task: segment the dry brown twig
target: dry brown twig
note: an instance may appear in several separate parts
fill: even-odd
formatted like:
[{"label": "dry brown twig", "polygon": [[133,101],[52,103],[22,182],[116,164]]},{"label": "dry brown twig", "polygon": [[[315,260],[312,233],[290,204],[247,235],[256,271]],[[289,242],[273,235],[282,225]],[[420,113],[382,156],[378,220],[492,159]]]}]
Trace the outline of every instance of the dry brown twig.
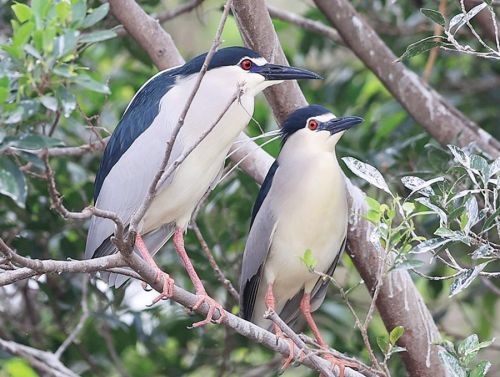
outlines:
[{"label": "dry brown twig", "polygon": [[201,247],[203,252],[214,272],[218,280],[224,285],[226,289],[233,298],[238,302],[239,300],[239,293],[234,287],[229,279],[228,279],[220,268],[211,251],[198,226],[194,220],[191,226],[194,233]]}]

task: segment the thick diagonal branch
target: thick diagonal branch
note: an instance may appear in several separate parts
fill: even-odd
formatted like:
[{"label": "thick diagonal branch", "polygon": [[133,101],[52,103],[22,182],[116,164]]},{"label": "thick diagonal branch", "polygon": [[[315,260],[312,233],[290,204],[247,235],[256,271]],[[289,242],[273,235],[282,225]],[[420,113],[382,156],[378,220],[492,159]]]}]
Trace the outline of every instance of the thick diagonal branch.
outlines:
[{"label": "thick diagonal branch", "polygon": [[475,143],[488,154],[495,158],[500,156],[500,142],[478,126],[445,100],[441,95],[429,87],[413,72],[407,68],[400,62],[396,62],[396,57],[368,23],[358,14],[349,1],[345,0],[314,0],[317,5],[336,29],[347,45],[380,80],[415,120],[431,134],[442,145],[453,143],[463,146],[471,143]]}]

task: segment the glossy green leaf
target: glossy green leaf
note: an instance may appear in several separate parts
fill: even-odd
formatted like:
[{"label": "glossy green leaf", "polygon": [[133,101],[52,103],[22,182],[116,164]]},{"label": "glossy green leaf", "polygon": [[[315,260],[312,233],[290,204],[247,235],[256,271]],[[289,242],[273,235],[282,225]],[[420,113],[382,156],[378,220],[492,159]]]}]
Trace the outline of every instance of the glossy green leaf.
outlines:
[{"label": "glossy green leaf", "polygon": [[492,364],[488,361],[482,361],[474,368],[473,368],[469,375],[469,377],[484,377],[488,374],[487,373],[491,367]]},{"label": "glossy green leaf", "polygon": [[109,10],[109,3],[105,3],[103,4],[97,8],[90,10],[86,17],[84,19],[81,25],[82,28],[87,28],[92,26],[103,19],[108,14]]},{"label": "glossy green leaf", "polygon": [[10,92],[9,88],[4,87],[0,87],[0,104],[1,104],[6,101],[8,97]]},{"label": "glossy green leaf", "polygon": [[433,48],[438,47],[446,46],[448,44],[444,41],[442,36],[433,36],[431,37],[425,38],[421,40],[409,45],[404,53],[398,60],[407,60],[415,56],[425,52]]},{"label": "glossy green leaf", "polygon": [[38,149],[55,147],[64,146],[64,143],[60,140],[46,136],[33,134],[29,134],[13,140],[9,142],[9,146],[22,150],[38,150]]},{"label": "glossy green leaf", "polygon": [[311,250],[309,249],[307,249],[304,253],[302,257],[300,258],[307,267],[310,270],[314,270],[317,264],[317,262],[313,255]]},{"label": "glossy green leaf", "polygon": [[74,80],[75,83],[87,89],[97,92],[105,94],[110,94],[110,91],[108,86],[95,80],[89,76],[85,74],[79,74]]},{"label": "glossy green leaf", "polygon": [[420,11],[423,14],[434,22],[438,24],[443,27],[445,26],[445,19],[441,13],[435,10],[426,8],[421,8]]},{"label": "glossy green leaf", "polygon": [[396,327],[392,329],[389,335],[390,344],[395,345],[396,343],[399,339],[404,333],[404,327],[402,326],[396,326]]},{"label": "glossy green leaf", "polygon": [[0,193],[9,197],[20,207],[24,208],[27,195],[27,186],[24,174],[18,167],[17,165],[8,158],[4,156],[0,156]]},{"label": "glossy green leaf", "polygon": [[438,354],[450,377],[466,377],[466,372],[457,359],[453,355],[446,351],[441,350]]},{"label": "glossy green leaf", "polygon": [[32,12],[30,7],[25,4],[20,3],[16,3],[11,7],[15,14],[18,20],[22,23],[32,18]]},{"label": "glossy green leaf", "polygon": [[101,31],[97,31],[86,34],[82,34],[79,39],[80,44],[81,43],[93,43],[100,42],[111,39],[117,36],[116,32],[111,30],[99,30]]}]

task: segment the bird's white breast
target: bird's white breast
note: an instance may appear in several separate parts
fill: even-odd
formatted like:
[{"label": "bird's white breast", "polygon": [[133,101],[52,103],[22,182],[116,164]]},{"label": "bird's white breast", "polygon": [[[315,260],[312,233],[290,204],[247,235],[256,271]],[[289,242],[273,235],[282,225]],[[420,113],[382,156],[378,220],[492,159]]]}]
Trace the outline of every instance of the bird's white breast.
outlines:
[{"label": "bird's white breast", "polygon": [[[143,232],[145,233],[165,223],[175,222],[179,227],[185,228],[190,220],[192,212],[218,174],[224,163],[225,157],[232,143],[237,136],[247,125],[253,112],[254,104],[254,95],[243,94],[240,99],[235,101],[217,125],[176,170],[172,179],[157,195],[143,220]],[[174,152],[179,147],[183,150],[188,148],[199,139],[201,135],[211,127],[226,107],[237,89],[237,82],[231,83],[225,78],[212,73],[208,72],[191,106],[174,146]],[[177,122],[178,116],[192,89],[192,85],[185,85],[171,89],[162,101],[162,111],[169,112],[167,118],[171,121]],[[181,105],[176,114],[172,114],[172,103],[177,103]]]},{"label": "bird's white breast", "polygon": [[279,159],[280,165],[273,182],[273,189],[278,191],[270,193],[273,198],[273,212],[277,215],[278,221],[267,261],[265,265],[263,283],[259,289],[266,289],[268,283],[274,282],[273,289],[277,302],[278,313],[283,305],[304,287],[306,292],[311,292],[318,280],[318,276],[310,272],[301,259],[304,255],[305,251],[309,249],[317,263],[315,270],[326,272],[340,251],[347,229],[347,204],[343,177],[334,153],[321,152],[310,158],[300,155]]}]

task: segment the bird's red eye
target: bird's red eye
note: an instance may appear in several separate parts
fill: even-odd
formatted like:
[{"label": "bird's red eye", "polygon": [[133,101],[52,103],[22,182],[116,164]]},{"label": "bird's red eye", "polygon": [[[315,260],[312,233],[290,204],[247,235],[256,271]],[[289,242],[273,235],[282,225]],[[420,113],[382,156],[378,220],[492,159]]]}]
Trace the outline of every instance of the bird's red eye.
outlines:
[{"label": "bird's red eye", "polygon": [[311,130],[316,130],[318,127],[318,122],[315,120],[313,119],[308,122],[308,128]]},{"label": "bird's red eye", "polygon": [[247,71],[251,69],[253,65],[253,62],[249,59],[243,59],[240,64],[241,68]]}]

